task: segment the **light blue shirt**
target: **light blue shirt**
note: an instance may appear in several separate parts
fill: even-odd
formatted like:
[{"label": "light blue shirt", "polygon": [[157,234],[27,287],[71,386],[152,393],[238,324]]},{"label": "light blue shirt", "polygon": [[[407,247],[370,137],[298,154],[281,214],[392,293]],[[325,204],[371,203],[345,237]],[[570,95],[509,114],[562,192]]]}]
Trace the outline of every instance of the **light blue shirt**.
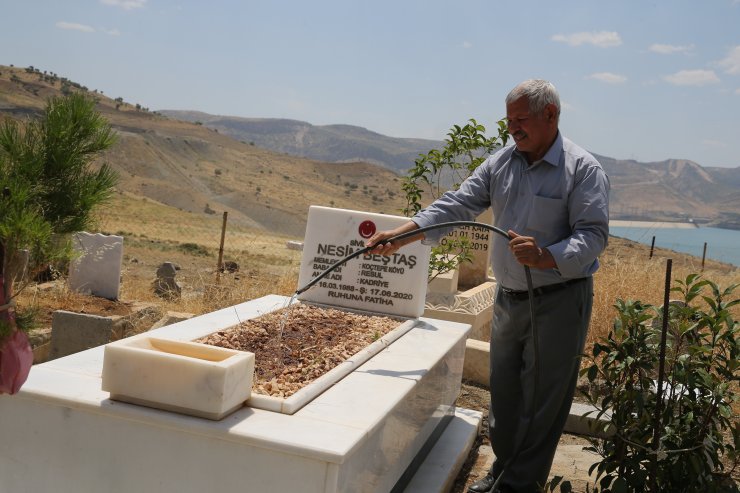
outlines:
[{"label": "light blue shirt", "polygon": [[[592,155],[558,133],[556,140],[541,160],[529,165],[523,155],[513,145],[502,148],[481,164],[457,191],[449,191],[432,204],[415,215],[412,219],[419,227],[450,221],[473,220],[488,207],[492,208],[495,226],[505,231],[512,230],[521,235],[534,237],[539,247],[547,248],[555,259],[557,269],[531,269],[533,284],[537,287],[589,276],[599,268],[598,257],[606,246],[608,238],[608,203],[609,181],[600,164]],[[492,267],[497,282],[509,289],[527,290],[524,267],[518,263],[508,247],[508,240],[501,235],[492,232],[494,238],[492,250]],[[433,230],[426,233],[425,243],[436,244],[446,231]]]}]

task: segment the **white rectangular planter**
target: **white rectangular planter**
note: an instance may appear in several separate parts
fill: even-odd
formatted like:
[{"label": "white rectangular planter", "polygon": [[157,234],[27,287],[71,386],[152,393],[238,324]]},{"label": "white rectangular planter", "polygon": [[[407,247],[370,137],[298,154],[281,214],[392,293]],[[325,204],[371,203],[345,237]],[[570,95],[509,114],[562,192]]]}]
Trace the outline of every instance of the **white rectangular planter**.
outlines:
[{"label": "white rectangular planter", "polygon": [[139,337],[122,340],[105,346],[102,376],[102,390],[110,392],[111,399],[217,420],[239,408],[250,397],[254,370],[254,354],[250,353],[185,341],[179,341],[153,337]]}]

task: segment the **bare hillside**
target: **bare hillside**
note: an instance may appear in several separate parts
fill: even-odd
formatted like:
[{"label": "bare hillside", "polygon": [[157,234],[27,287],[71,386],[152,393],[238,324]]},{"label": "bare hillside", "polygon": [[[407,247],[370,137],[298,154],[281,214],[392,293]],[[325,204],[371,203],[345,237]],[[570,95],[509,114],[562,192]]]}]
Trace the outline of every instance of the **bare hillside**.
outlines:
[{"label": "bare hillside", "polygon": [[171,119],[111,98],[78,85],[30,70],[0,66],[0,116],[24,119],[38,115],[43,108],[48,97],[67,91],[84,91],[98,99],[98,110],[109,120],[119,136],[119,140],[105,158],[120,174],[119,189],[190,212],[212,214],[229,211],[231,221],[280,233],[298,236],[303,236],[308,207],[313,204],[398,214],[403,205],[400,195],[400,178],[389,169],[366,163],[328,163],[279,154],[237,140],[197,124]]}]

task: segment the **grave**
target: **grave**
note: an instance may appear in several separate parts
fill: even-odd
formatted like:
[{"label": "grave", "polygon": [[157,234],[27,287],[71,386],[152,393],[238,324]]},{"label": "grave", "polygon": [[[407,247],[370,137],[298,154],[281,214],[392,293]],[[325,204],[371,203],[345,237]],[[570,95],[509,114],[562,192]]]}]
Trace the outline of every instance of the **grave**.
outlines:
[{"label": "grave", "polygon": [[71,290],[113,300],[117,300],[119,296],[121,271],[121,265],[123,254],[123,237],[114,235],[92,234],[84,232],[73,234],[73,247],[78,256],[70,263],[68,285]]},{"label": "grave", "polygon": [[[0,448],[0,476],[9,492],[106,492],[157,491],[163,493],[208,491],[417,492],[422,483],[424,491],[442,491],[457,471],[453,466],[438,483],[419,482],[416,471],[440,470],[439,461],[446,457],[456,465],[466,456],[481,421],[480,413],[454,409],[454,402],[459,392],[469,325],[422,317],[429,248],[418,243],[408,245],[389,259],[362,256],[343,265],[338,275],[303,293],[299,302],[274,294],[35,366],[22,390],[15,396],[0,396],[0,433],[5,447]],[[401,316],[407,326],[396,339],[363,362],[355,361],[352,370],[326,386],[291,414],[244,405],[222,416],[199,417],[188,406],[186,398],[173,405],[144,399],[139,404],[111,399],[111,393],[100,386],[108,373],[107,349],[126,346],[160,362],[164,357],[178,360],[184,369],[210,366],[191,348],[195,339],[298,302]],[[299,285],[325,266],[361,247],[373,228],[391,229],[406,218],[313,207],[310,212]],[[154,374],[166,390],[198,398],[197,386],[203,382],[193,377],[193,385],[169,385],[163,371]],[[151,388],[144,378],[125,377],[127,395]],[[465,439],[451,439],[451,435],[465,434]],[[217,416],[224,407],[214,407]]]},{"label": "grave", "polygon": [[[87,313],[79,313],[60,310],[53,312],[51,326],[30,330],[29,335],[34,355],[34,364],[41,363],[126,337],[149,329],[152,323],[162,317],[161,309],[154,304],[142,302],[122,303],[121,315],[107,314],[101,310],[101,314]],[[183,320],[164,317],[158,324],[163,325],[169,320]],[[55,286],[49,286],[47,292],[53,290]]]},{"label": "grave", "polygon": [[[496,284],[489,272],[492,237],[494,233],[484,228],[465,226],[452,231],[439,243],[444,243],[455,238],[465,237],[469,240],[472,257],[472,262],[464,262],[456,269],[438,276],[430,282],[427,292],[424,315],[431,318],[449,320],[469,324],[473,327],[469,339],[484,341],[490,341],[490,325],[492,320],[495,289]],[[490,209],[477,218],[478,222],[492,224],[492,214]]]},{"label": "grave", "polygon": [[156,278],[153,282],[153,289],[155,294],[160,297],[167,300],[174,300],[180,298],[182,289],[175,279],[177,271],[177,267],[171,262],[165,262],[159,266],[156,272]]},{"label": "grave", "polygon": [[[117,328],[122,324],[123,316],[105,316],[71,312],[63,310],[57,310],[52,315],[52,324],[50,358],[54,359],[102,345],[121,337],[116,337]],[[123,332],[118,329],[118,333]]]}]

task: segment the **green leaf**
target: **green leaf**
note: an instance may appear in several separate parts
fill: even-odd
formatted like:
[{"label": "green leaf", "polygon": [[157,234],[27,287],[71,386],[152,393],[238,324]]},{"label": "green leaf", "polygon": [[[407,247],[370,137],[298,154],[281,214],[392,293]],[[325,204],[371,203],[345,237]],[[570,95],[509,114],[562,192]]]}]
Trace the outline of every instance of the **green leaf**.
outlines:
[{"label": "green leaf", "polygon": [[559,485],[562,480],[562,476],[554,476],[552,480],[550,481],[550,485],[549,487],[550,491],[554,491],[557,486]]},{"label": "green leaf", "polygon": [[627,483],[625,479],[621,477],[617,477],[613,483],[611,491],[613,492],[611,493],[627,493],[628,489]]},{"label": "green leaf", "polygon": [[732,417],[732,409],[730,406],[721,404],[718,406],[718,410],[721,416],[729,419],[730,418]]},{"label": "green leaf", "polygon": [[714,310],[718,309],[717,308],[717,305],[714,298],[711,298],[707,296],[702,296],[702,297],[709,306]]}]

